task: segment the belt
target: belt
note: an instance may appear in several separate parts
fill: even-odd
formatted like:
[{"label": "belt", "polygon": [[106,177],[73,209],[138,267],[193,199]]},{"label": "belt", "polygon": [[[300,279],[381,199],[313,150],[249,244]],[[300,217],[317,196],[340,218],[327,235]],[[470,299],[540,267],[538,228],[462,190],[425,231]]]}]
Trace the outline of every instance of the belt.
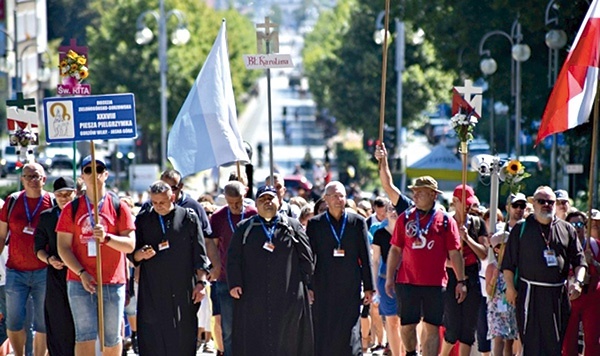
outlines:
[{"label": "belt", "polygon": [[524,327],[523,334],[527,333],[526,332],[528,317],[531,290],[531,286],[540,287],[553,288],[564,287],[566,282],[556,283],[550,283],[534,281],[528,280],[520,276],[520,280],[524,282],[527,286],[525,294],[524,311]]}]

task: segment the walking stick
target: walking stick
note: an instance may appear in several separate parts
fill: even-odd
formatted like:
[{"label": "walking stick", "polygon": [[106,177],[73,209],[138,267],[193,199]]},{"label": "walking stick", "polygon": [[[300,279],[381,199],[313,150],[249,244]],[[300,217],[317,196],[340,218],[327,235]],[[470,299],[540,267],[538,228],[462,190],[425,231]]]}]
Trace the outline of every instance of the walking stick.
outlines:
[{"label": "walking stick", "polygon": [[[100,351],[104,353],[104,334],[103,305],[102,263],[101,258],[101,249],[100,242],[96,240],[96,272],[98,311],[98,329],[100,345]],[[92,175],[93,186],[94,222],[95,226],[99,223],[98,196],[97,169],[95,155],[95,145],[92,139],[90,143]]]},{"label": "walking stick", "polygon": [[[390,5],[390,0],[386,0],[385,5],[384,28],[384,35],[382,47],[382,73],[381,86],[380,107],[379,130],[378,139],[380,145],[383,141],[383,135],[385,116],[385,108],[386,86],[387,62],[387,50],[389,21]],[[401,133],[397,133],[398,136]]]}]

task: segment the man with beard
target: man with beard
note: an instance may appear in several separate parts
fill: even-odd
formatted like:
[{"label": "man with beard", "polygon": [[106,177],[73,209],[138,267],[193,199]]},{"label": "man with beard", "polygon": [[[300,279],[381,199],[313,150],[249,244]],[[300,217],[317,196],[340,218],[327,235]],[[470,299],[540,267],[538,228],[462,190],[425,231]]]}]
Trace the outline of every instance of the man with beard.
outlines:
[{"label": "man with beard", "polygon": [[136,218],[136,251],[128,256],[140,269],[137,318],[139,350],[141,355],[175,355],[188,356],[196,354],[197,306],[205,296],[206,272],[208,265],[201,226],[198,216],[190,209],[174,205],[175,195],[168,184],[161,180],[151,184],[150,191],[152,209],[142,211]]},{"label": "man with beard", "polygon": [[[556,195],[550,187],[542,186],[536,189],[533,198],[534,213],[522,222],[518,223],[511,231],[501,266],[506,284],[506,300],[516,306],[518,327],[524,355],[559,355],[570,311],[569,299],[577,299],[581,294],[587,266],[581,245],[578,240],[575,228],[565,221],[557,218],[555,214]],[[575,283],[569,286],[567,295],[566,282],[571,265],[574,269]]]},{"label": "man with beard", "polygon": [[332,355],[341,356],[362,354],[360,327],[361,283],[364,294],[363,304],[368,305],[372,302],[374,286],[371,264],[368,232],[365,219],[357,214],[345,211],[346,193],[344,185],[338,181],[331,181],[325,188],[325,198],[328,207],[327,211],[309,220],[306,230],[317,262],[311,288],[314,293],[314,301],[312,309],[315,323],[316,356]]},{"label": "man with beard", "polygon": [[232,354],[237,356],[254,355],[308,356],[314,354],[314,347],[312,325],[307,286],[314,269],[314,261],[307,236],[299,222],[279,212],[279,202],[276,189],[271,186],[265,186],[258,189],[256,204],[258,214],[239,223],[231,240],[227,260],[227,276],[231,295],[234,299]]}]

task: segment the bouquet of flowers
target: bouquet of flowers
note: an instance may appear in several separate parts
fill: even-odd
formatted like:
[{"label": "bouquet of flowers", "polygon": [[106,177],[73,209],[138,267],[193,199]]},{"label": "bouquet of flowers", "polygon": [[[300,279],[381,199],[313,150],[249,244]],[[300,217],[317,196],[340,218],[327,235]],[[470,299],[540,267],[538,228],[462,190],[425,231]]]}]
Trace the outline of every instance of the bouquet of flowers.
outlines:
[{"label": "bouquet of flowers", "polygon": [[27,147],[29,144],[37,141],[37,139],[36,135],[28,130],[18,129],[20,130],[15,131],[15,133],[11,135],[10,136],[11,145],[25,147]]},{"label": "bouquet of flowers", "polygon": [[72,50],[69,50],[66,55],[61,61],[59,65],[60,71],[60,75],[64,78],[73,78],[78,81],[82,81],[88,77],[87,59],[85,56],[79,54]]},{"label": "bouquet of flowers", "polygon": [[451,119],[450,125],[455,131],[461,144],[461,151],[466,154],[466,149],[468,142],[473,141],[473,131],[478,121],[477,117],[474,114],[474,112],[467,114],[462,113],[462,111],[457,112]]},{"label": "bouquet of flowers", "polygon": [[499,173],[499,178],[503,181],[505,189],[507,189],[513,194],[519,193],[525,186],[522,181],[526,178],[530,177],[532,174],[525,172],[525,168],[522,163],[518,160],[514,159],[504,164]]}]

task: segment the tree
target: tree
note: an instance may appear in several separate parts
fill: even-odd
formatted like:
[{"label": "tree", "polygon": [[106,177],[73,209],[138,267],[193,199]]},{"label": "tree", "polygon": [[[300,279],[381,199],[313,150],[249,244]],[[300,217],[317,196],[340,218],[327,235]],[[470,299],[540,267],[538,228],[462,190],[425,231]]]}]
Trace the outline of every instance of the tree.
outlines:
[{"label": "tree", "polygon": [[[146,0],[96,0],[91,4],[98,16],[87,29],[90,63],[90,81],[94,94],[132,92],[136,97],[136,111],[138,126],[142,128],[149,158],[155,161],[158,157],[158,147],[160,140],[160,98],[158,44],[156,39],[147,45],[140,46],[135,43],[136,19],[144,10],[153,10],[158,8],[158,2]],[[245,69],[240,58],[242,53],[253,53],[254,33],[250,22],[234,11],[216,12],[209,8],[202,2],[186,0],[167,1],[166,12],[175,7],[186,15],[187,27],[192,35],[189,42],[184,46],[167,45],[168,69],[167,79],[168,87],[168,122],[170,127],[173,122],[216,38],[223,16],[228,20],[228,42],[234,91],[237,95],[238,106],[242,106],[239,98],[249,89],[257,75]],[[158,23],[148,16],[146,23],[156,35]],[[166,32],[170,35],[177,25],[175,19],[169,19]]]}]

